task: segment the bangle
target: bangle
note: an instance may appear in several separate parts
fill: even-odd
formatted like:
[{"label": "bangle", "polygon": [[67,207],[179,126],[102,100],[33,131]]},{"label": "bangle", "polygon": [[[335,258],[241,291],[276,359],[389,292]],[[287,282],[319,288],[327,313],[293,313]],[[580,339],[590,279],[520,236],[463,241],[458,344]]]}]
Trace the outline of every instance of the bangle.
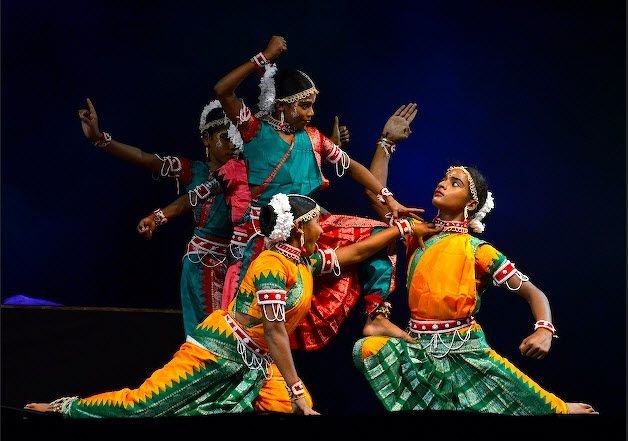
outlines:
[{"label": "bangle", "polygon": [[103,148],[107,146],[111,143],[112,139],[111,135],[110,134],[106,132],[102,132],[99,138],[94,143],[94,145],[98,147]]},{"label": "bangle", "polygon": [[378,315],[382,315],[387,319],[389,319],[391,314],[392,307],[391,303],[387,301],[384,301],[379,304],[375,310],[374,311],[367,315],[372,319],[373,319]]},{"label": "bangle", "polygon": [[300,398],[305,396],[305,388],[303,382],[299,379],[298,381],[294,383],[290,386],[286,385],[287,390],[290,397],[291,401],[295,401]]},{"label": "bangle", "polygon": [[250,61],[255,63],[255,64],[261,68],[262,67],[270,62],[264,55],[262,52],[260,52],[252,57],[251,57]]},{"label": "bangle", "polygon": [[387,157],[390,157],[391,154],[394,153],[396,144],[387,138],[382,134],[378,139],[377,144],[378,145],[383,149]]},{"label": "bangle", "polygon": [[386,203],[385,197],[389,196],[393,196],[393,193],[386,187],[382,187],[382,188],[379,193],[376,197],[380,202],[385,203]]},{"label": "bangle", "polygon": [[156,224],[158,226],[162,225],[168,222],[168,220],[161,209],[157,209],[153,211],[153,217]]},{"label": "bangle", "polygon": [[394,222],[394,223],[399,230],[401,235],[402,240],[403,239],[405,235],[411,234],[412,232],[412,220],[406,219],[403,219],[399,220]]},{"label": "bangle", "polygon": [[552,333],[553,338],[558,338],[558,335],[556,334],[556,330],[554,326],[551,322],[544,320],[538,320],[534,325],[534,329],[535,331],[540,328],[544,328],[550,330]]},{"label": "bangle", "polygon": [[50,408],[52,412],[61,413],[66,413],[73,402],[79,399],[78,395],[71,397],[63,397],[55,400],[49,403]]}]

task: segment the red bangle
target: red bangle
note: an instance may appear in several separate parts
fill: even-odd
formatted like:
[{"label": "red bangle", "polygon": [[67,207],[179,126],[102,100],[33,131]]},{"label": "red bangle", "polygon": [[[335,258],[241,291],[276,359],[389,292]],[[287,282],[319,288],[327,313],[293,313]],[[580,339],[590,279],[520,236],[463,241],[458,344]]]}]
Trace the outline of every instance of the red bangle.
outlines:
[{"label": "red bangle", "polygon": [[251,61],[258,65],[259,67],[263,67],[263,65],[268,64],[269,60],[264,56],[263,52],[259,52],[259,53],[253,56],[250,60]]},{"label": "red bangle", "polygon": [[556,330],[554,326],[551,322],[544,320],[538,320],[534,325],[534,329],[535,331],[540,328],[544,328],[549,330],[551,331],[554,338],[559,338],[556,334]]},{"label": "red bangle", "polygon": [[411,234],[412,232],[412,223],[410,220],[406,219],[402,219],[394,222],[397,227],[399,230],[402,238],[406,235]]},{"label": "red bangle", "polygon": [[305,396],[305,388],[303,382],[299,379],[298,381],[289,386],[286,385],[287,390],[290,397],[293,401]]}]

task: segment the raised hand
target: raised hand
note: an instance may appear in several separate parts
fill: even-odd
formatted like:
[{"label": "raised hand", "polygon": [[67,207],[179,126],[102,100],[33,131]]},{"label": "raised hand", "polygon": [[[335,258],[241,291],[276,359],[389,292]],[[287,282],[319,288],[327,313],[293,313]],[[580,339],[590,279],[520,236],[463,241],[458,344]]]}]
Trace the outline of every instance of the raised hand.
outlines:
[{"label": "raised hand", "polygon": [[418,112],[416,103],[408,103],[410,104],[400,106],[388,120],[385,125],[382,131],[382,135],[391,141],[395,142],[407,139],[412,132],[410,128],[410,124],[414,119]]},{"label": "raised hand", "polygon": [[93,143],[97,141],[101,137],[101,133],[99,129],[98,122],[98,117],[94,106],[89,98],[86,98],[88,109],[81,109],[78,111],[78,115],[81,122],[82,129],[85,137]]},{"label": "raised hand", "polygon": [[272,36],[266,48],[263,53],[266,58],[271,61],[275,59],[285,51],[287,50],[287,43],[284,37],[280,36]]},{"label": "raised hand", "polygon": [[149,214],[151,215],[145,217],[145,218],[141,219],[137,226],[137,230],[139,234],[150,240],[157,226],[155,219],[153,214]]},{"label": "raised hand", "polygon": [[333,125],[330,137],[330,139],[335,145],[342,146],[350,141],[350,134],[347,126],[339,126],[339,120],[338,116],[335,116]]}]

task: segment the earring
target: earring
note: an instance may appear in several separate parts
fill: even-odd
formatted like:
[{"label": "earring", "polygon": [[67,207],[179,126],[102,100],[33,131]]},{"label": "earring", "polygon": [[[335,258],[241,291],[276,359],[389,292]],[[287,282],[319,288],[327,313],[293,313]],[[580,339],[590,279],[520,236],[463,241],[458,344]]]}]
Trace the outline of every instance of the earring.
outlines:
[{"label": "earring", "polygon": [[306,249],[304,245],[305,243],[304,234],[302,230],[299,230],[301,234],[300,235],[300,248],[301,254],[305,254],[307,250]]},{"label": "earring", "polygon": [[206,156],[207,159],[209,159],[209,150],[208,146],[205,146]]},{"label": "earring", "polygon": [[468,206],[465,206],[464,209],[464,220],[467,221],[468,217]]},{"label": "earring", "polygon": [[280,116],[280,121],[283,125],[284,121],[284,113],[285,112],[281,111]]}]

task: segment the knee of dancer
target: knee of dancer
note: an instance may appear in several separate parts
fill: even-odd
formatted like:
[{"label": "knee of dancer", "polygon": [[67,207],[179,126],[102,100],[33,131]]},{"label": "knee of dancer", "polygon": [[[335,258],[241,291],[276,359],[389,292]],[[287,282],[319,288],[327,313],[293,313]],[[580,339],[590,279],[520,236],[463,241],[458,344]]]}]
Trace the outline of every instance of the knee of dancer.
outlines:
[{"label": "knee of dancer", "polygon": [[355,345],[354,352],[358,351],[362,359],[368,358],[378,353],[381,349],[388,341],[390,337],[382,336],[370,336],[360,339]]}]

